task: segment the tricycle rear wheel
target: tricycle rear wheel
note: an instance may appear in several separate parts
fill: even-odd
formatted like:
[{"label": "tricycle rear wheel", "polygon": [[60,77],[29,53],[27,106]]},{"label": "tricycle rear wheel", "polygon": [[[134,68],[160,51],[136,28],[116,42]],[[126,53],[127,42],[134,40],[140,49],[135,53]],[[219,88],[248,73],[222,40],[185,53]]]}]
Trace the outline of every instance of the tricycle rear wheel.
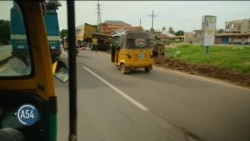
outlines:
[{"label": "tricycle rear wheel", "polygon": [[145,72],[150,72],[152,69],[152,67],[146,67],[144,68]]},{"label": "tricycle rear wheel", "polygon": [[124,64],[121,64],[120,67],[121,73],[125,74],[126,72],[126,68]]}]

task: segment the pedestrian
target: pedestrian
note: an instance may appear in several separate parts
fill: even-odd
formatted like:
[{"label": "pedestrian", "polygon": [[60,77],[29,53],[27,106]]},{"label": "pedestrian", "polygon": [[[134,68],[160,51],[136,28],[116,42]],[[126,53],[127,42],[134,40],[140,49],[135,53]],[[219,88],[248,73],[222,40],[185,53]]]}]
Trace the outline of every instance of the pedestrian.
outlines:
[{"label": "pedestrian", "polygon": [[97,52],[97,42],[98,42],[95,36],[94,36],[92,40],[92,53],[95,49],[95,52]]}]

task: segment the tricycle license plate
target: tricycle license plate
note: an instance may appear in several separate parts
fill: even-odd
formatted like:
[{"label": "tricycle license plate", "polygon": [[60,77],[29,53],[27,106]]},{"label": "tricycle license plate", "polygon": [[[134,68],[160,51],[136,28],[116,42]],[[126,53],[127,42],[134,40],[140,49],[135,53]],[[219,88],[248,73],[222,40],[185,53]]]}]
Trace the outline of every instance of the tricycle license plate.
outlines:
[{"label": "tricycle license plate", "polygon": [[144,54],[138,54],[138,58],[141,59],[145,58],[144,57]]}]

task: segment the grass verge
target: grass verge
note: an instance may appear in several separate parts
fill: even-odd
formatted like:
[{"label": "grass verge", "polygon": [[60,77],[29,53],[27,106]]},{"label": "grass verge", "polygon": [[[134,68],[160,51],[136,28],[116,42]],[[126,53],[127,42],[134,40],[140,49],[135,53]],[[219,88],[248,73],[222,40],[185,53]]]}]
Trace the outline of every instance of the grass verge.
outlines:
[{"label": "grass verge", "polygon": [[210,47],[209,46],[208,54],[206,54],[206,48],[202,46],[197,45],[183,44],[178,45],[178,44],[173,45],[175,46],[166,46],[165,49],[166,57],[179,59],[182,60],[197,64],[207,64],[229,69],[245,73],[250,73],[250,47],[248,46],[238,46],[232,45],[228,46],[224,45],[217,45]]}]

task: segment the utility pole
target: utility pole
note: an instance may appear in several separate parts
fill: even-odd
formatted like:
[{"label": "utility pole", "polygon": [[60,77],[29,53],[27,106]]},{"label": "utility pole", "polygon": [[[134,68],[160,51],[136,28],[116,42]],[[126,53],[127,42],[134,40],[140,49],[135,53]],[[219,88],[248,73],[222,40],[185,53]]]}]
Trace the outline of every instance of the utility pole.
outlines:
[{"label": "utility pole", "polygon": [[152,13],[153,14],[148,16],[152,17],[152,26],[150,30],[153,31],[153,25],[154,17],[156,17],[156,15],[154,15],[154,11],[153,9]]},{"label": "utility pole", "polygon": [[100,33],[101,33],[102,29],[101,31],[101,10],[99,2],[99,0],[98,0],[97,7],[97,32]]}]

